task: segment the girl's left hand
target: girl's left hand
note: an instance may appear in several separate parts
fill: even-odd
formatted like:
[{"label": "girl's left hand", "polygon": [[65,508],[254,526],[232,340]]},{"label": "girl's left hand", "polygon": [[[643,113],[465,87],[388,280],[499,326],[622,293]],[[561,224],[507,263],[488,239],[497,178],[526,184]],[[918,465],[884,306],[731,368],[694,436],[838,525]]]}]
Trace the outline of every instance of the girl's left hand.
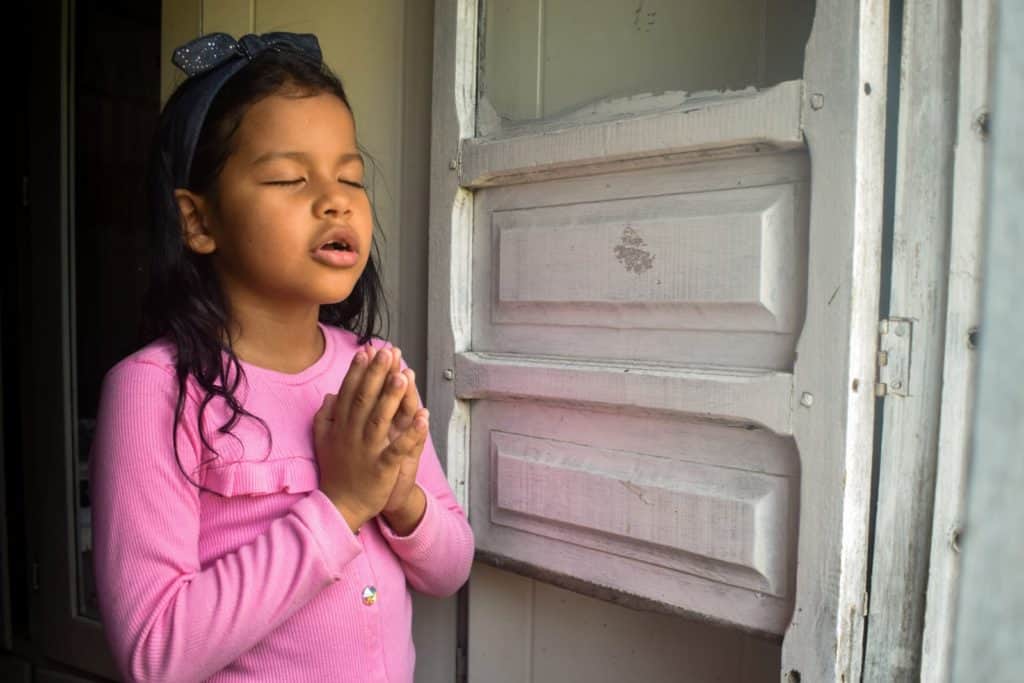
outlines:
[{"label": "girl's left hand", "polygon": [[[425,498],[416,485],[416,476],[423,445],[402,457],[398,478],[390,496],[383,509],[382,514],[395,531],[401,535],[405,535],[413,530],[421,518],[425,505]],[[407,379],[406,392],[389,428],[389,441],[393,442],[410,427],[417,412],[423,406],[415,382],[415,373],[411,368],[401,369],[401,349],[391,346],[393,359],[389,374],[401,372]],[[370,344],[368,351],[371,361],[378,349]]]}]

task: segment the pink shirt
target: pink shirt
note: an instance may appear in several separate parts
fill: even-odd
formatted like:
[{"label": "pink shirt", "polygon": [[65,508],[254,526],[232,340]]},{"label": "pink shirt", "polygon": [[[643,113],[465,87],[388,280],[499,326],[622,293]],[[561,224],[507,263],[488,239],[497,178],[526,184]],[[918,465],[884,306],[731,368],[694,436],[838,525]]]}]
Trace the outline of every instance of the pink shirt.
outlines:
[{"label": "pink shirt", "polygon": [[[249,383],[242,382],[236,396],[246,409],[266,421],[274,440],[271,448],[261,424],[243,417],[228,436],[217,431],[228,413],[219,398],[207,406],[204,432],[221,457],[200,449],[195,413],[199,391],[191,377],[178,439],[181,469],[172,450],[171,433],[177,390],[171,345],[156,341],[119,362],[105,376],[90,464],[97,590],[106,635],[123,676],[134,681],[295,681],[412,682],[415,659],[410,588],[432,596],[450,596],[467,580],[474,551],[473,533],[446,480],[428,435],[416,479],[427,496],[426,514],[409,536],[397,537],[379,517],[354,534],[319,486],[311,422],[326,393],[336,393],[357,349],[354,333],[321,324],[327,345],[318,362],[294,375],[243,364]],[[183,477],[182,468],[197,482],[221,495],[201,490]]]}]

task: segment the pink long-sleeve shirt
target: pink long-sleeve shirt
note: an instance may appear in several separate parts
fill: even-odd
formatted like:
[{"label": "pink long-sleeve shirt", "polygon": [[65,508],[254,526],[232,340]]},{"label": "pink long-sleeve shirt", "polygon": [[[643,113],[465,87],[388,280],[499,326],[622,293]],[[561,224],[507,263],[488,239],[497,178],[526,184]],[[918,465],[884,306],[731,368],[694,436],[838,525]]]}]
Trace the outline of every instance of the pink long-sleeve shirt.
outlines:
[{"label": "pink long-sleeve shirt", "polygon": [[179,464],[172,449],[171,432],[177,393],[173,348],[165,341],[154,342],[119,362],[104,379],[90,466],[96,581],[104,630],[121,673],[129,680],[159,681],[276,682],[299,681],[412,682],[416,654],[411,635],[412,608],[409,587],[432,596],[450,596],[468,579],[474,548],[471,529],[445,478],[429,435],[423,451],[416,480],[428,500],[422,520],[408,536],[397,536],[379,516],[354,534],[330,500],[319,489],[311,422],[326,393],[336,393],[357,349],[355,334],[320,323],[326,343],[321,359],[295,375],[242,363],[247,377],[236,395],[246,409],[267,422],[273,445],[259,422],[243,417],[228,435],[217,432],[229,413],[219,398],[208,405],[203,430],[221,457],[201,448],[195,410],[201,393],[191,377],[178,438]]}]

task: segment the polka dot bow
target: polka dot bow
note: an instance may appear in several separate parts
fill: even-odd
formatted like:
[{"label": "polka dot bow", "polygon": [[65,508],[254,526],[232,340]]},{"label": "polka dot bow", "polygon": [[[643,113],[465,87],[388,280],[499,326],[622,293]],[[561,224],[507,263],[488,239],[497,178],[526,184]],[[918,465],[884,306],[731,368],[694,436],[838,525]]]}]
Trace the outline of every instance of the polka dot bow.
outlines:
[{"label": "polka dot bow", "polygon": [[319,62],[322,58],[318,41],[314,34],[300,34],[284,32],[272,32],[259,35],[247,34],[236,40],[227,33],[211,33],[195,39],[175,49],[172,56],[172,62],[190,77],[203,73],[239,57],[251,60],[257,55],[267,49],[278,49],[282,46],[293,48]]}]

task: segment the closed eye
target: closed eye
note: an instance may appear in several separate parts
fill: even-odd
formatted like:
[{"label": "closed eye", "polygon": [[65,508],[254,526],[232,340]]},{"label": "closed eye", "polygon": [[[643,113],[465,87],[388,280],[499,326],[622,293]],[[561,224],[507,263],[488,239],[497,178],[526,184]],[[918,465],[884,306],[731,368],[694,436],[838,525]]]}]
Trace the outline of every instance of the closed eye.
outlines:
[{"label": "closed eye", "polygon": [[[302,182],[306,179],[300,178],[298,179],[291,180],[269,181],[264,184],[285,186],[298,184]],[[354,181],[339,180],[344,184],[360,189],[365,189],[365,185]]]}]

